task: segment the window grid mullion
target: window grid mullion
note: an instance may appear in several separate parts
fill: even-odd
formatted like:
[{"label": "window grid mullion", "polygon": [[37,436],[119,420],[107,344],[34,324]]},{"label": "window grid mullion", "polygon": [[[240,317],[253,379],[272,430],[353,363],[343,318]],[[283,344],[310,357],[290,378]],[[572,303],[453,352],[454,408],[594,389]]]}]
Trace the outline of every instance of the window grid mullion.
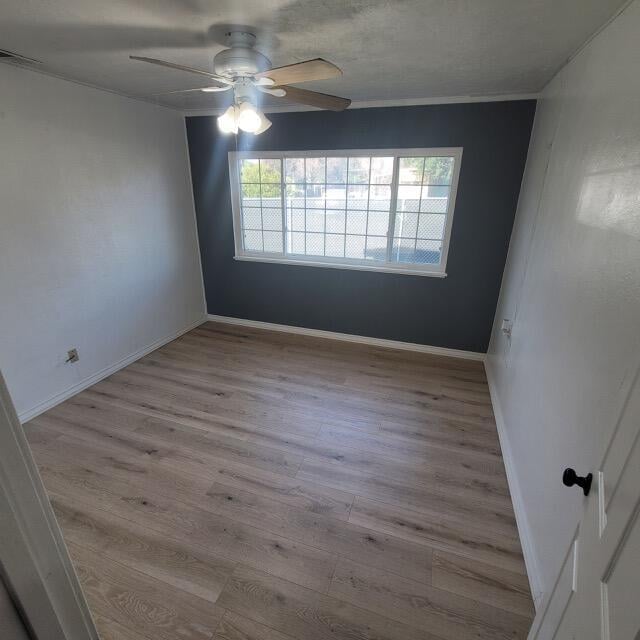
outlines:
[{"label": "window grid mullion", "polygon": [[304,219],[303,226],[304,236],[303,234],[304,242],[304,255],[307,255],[306,239],[307,231],[307,177],[307,159],[305,156],[304,163]]},{"label": "window grid mullion", "polygon": [[370,202],[371,180],[371,168],[373,157],[369,157],[369,164],[368,185],[367,206],[366,211],[365,234],[365,247],[364,258],[366,261],[366,255],[368,244],[368,238],[369,240],[368,231],[369,210]]},{"label": "window grid mullion", "polygon": [[345,188],[345,219],[344,238],[343,257],[346,258],[346,244],[347,234],[348,212],[349,186],[349,157],[347,157],[346,177]]},{"label": "window grid mullion", "polygon": [[262,179],[262,171],[261,173],[262,165],[262,159],[259,159],[258,162],[259,182],[260,204],[261,229],[262,245],[262,251],[264,251],[264,223],[262,203],[262,194],[263,190]]},{"label": "window grid mullion", "polygon": [[325,156],[324,160],[325,170],[325,176],[323,188],[324,188],[324,209],[323,232],[323,256],[326,257],[326,253],[327,231],[326,229],[327,221],[326,196],[327,192],[327,159]]},{"label": "window grid mullion", "polygon": [[[425,188],[428,194],[429,185],[422,184],[421,186],[419,208],[419,212],[417,221],[416,234],[416,251],[417,249],[417,241],[419,237],[420,229],[420,223],[423,215],[422,208],[422,203],[425,198]],[[423,183],[424,181],[424,170],[423,172]],[[426,158],[425,160],[425,169],[426,167]],[[427,224],[425,221],[425,226]]]},{"label": "window grid mullion", "polygon": [[416,224],[416,228],[414,244],[414,256],[418,248],[417,247],[418,232],[421,213],[422,199],[424,178],[426,167],[426,158],[427,157],[423,158],[421,179],[420,182],[420,199],[418,203],[418,208]]},{"label": "window grid mullion", "polygon": [[285,177],[284,173],[286,160],[284,157],[280,159],[280,168],[281,180],[280,184],[281,188],[281,207],[282,229],[282,255],[284,256],[287,254],[286,249],[286,235],[287,231],[286,226],[286,216],[287,214],[285,208],[286,199],[285,192]]},{"label": "window grid mullion", "polygon": [[391,263],[392,259],[393,237],[395,233],[395,228],[397,212],[398,187],[399,179],[399,172],[400,156],[395,154],[394,159],[394,164],[392,177],[391,194],[389,225],[387,235],[387,263]]}]

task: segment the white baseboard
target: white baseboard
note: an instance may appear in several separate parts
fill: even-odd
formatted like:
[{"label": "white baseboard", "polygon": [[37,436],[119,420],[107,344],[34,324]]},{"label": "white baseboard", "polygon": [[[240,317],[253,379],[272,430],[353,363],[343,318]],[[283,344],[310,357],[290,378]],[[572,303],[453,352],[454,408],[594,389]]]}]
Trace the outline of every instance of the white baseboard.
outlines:
[{"label": "white baseboard", "polygon": [[445,348],[433,346],[364,336],[286,325],[209,314],[206,318],[210,321],[248,327],[315,337],[367,345],[393,349],[403,350],[478,361],[484,361],[485,353]]},{"label": "white baseboard", "polygon": [[506,425],[498,396],[495,378],[492,368],[491,357],[486,357],[484,363],[499,439],[509,487],[529,582],[535,608],[538,612],[544,599],[544,590],[536,556],[527,515],[525,511],[521,488],[515,470],[515,462],[509,442]]},{"label": "white baseboard", "polygon": [[170,335],[160,339],[73,385],[61,392],[45,400],[33,407],[18,414],[20,422],[24,423],[33,418],[41,414],[96,383],[162,346],[175,339],[206,321],[206,316],[178,331]]}]

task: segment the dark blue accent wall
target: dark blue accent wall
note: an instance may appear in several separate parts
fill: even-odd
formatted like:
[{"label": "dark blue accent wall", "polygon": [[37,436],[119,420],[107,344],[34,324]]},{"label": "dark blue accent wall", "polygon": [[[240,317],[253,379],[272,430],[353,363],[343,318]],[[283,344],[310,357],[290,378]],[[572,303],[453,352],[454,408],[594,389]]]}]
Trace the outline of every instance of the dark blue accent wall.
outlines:
[{"label": "dark blue accent wall", "polygon": [[[339,112],[303,112],[270,114],[273,126],[261,136],[226,136],[218,133],[215,116],[187,117],[187,131],[208,312],[212,314],[459,349],[483,352],[487,349],[522,178],[535,110],[535,100],[421,106],[355,109]],[[447,267],[448,276],[443,279],[420,276],[239,261],[234,260],[234,246],[227,152],[234,150],[313,150],[460,146],[464,148]]]}]

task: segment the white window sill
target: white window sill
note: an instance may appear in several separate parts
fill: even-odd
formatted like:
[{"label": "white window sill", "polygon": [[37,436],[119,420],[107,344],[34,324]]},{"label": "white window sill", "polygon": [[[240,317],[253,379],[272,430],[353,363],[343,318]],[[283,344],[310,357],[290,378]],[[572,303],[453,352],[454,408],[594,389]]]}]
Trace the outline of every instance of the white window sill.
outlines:
[{"label": "white window sill", "polygon": [[409,267],[381,265],[334,263],[319,261],[271,257],[240,255],[235,255],[233,260],[242,261],[283,264],[312,267],[354,270],[389,273],[440,278],[445,278],[448,274],[438,271],[429,271],[421,269],[413,269]]}]

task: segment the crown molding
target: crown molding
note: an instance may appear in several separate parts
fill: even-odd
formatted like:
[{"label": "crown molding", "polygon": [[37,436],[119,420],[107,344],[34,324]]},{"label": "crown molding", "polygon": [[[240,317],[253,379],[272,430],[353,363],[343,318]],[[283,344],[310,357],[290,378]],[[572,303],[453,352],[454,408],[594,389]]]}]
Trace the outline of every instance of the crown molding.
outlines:
[{"label": "crown molding", "polygon": [[[433,97],[353,101],[348,110],[366,108],[374,108],[451,104],[511,101],[526,100],[536,100],[540,97],[541,93],[515,93],[511,94],[503,94],[460,96],[442,97]],[[264,113],[275,113],[321,111],[317,108],[303,105],[285,105],[281,106],[270,106],[262,108]],[[221,115],[227,107],[223,107],[200,109],[185,109],[181,111],[185,117],[194,116]]]},{"label": "crown molding", "polygon": [[9,59],[0,59],[0,63],[11,67],[57,79],[61,81],[117,96],[156,107],[162,109],[181,114],[182,110],[178,108],[159,103],[151,98],[140,96],[131,95],[117,90],[107,88],[87,82],[76,79],[48,70],[32,66],[28,64]]},{"label": "crown molding", "polygon": [[[538,99],[541,93],[511,93],[503,94],[430,97],[370,100],[353,101],[349,109],[393,107],[488,102],[509,101]],[[0,60],[0,64],[6,64],[13,67],[55,78],[67,82],[100,91],[182,114],[186,117],[193,116],[221,115],[228,106],[197,109],[182,109],[178,107],[164,104],[150,97],[132,95],[79,80],[48,70],[14,62]],[[276,113],[318,111],[322,110],[311,106],[290,104],[281,106],[268,106],[263,108],[264,113]]]}]

